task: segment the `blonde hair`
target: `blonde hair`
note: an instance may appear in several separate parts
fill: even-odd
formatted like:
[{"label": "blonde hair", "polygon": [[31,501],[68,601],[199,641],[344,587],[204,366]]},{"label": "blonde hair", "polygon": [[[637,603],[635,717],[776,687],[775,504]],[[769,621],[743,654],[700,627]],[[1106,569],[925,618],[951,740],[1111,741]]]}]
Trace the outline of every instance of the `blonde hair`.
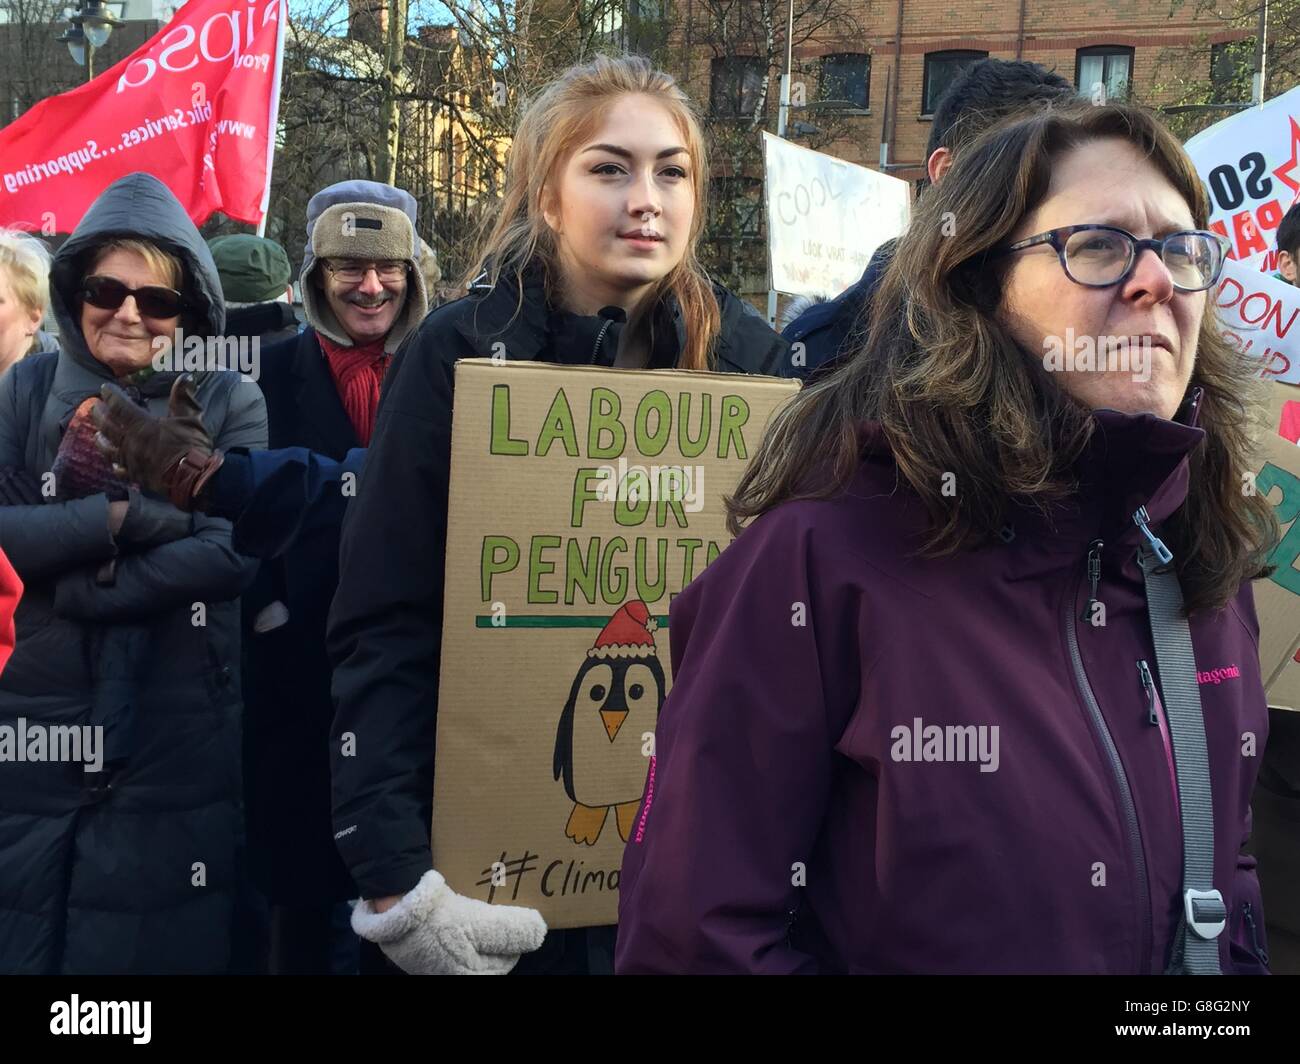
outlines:
[{"label": "blonde hair", "polygon": [[49,304],[49,277],[52,258],[50,252],[40,240],[22,231],[0,228],[0,265],[6,272],[15,298],[28,310],[37,311],[43,316]]},{"label": "blonde hair", "polygon": [[147,241],[130,238],[113,238],[103,243],[95,245],[91,251],[85,276],[90,276],[109,254],[118,251],[133,253],[141,257],[155,274],[163,279],[163,283],[179,292],[183,287],[183,270],[180,261],[172,254]]},{"label": "blonde hair", "polygon": [[696,246],[707,217],[708,159],[701,127],[690,102],[671,75],[656,69],[644,57],[599,55],[589,62],[571,67],[550,83],[528,104],[516,130],[507,160],[504,192],[499,212],[488,224],[489,229],[462,284],[467,288],[486,270],[489,286],[495,286],[503,273],[514,274],[522,303],[524,271],[533,263],[543,267],[548,298],[556,292],[559,278],[557,246],[543,216],[542,193],[561,165],[604,118],[610,107],[625,95],[645,95],[665,108],[678,126],[690,156],[695,208],[684,257],[658,284],[651,304],[671,293],[684,315],[686,343],[677,365],[687,369],[707,369],[720,327],[720,313],[712,284],[696,257]]}]

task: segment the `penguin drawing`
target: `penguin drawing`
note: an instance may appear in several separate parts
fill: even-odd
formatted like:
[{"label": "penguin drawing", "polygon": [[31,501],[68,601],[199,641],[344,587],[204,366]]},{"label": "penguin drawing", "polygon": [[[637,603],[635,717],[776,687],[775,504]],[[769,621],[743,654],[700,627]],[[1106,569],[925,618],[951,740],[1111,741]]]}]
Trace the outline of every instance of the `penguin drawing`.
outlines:
[{"label": "penguin drawing", "polygon": [[620,837],[627,842],[638,809],[648,769],[648,759],[644,752],[646,734],[654,731],[665,696],[665,678],[653,634],[656,624],[644,602],[635,599],[623,604],[601,631],[576,676],[558,724],[553,766],[555,780],[562,779],[567,796],[574,802],[564,833],[577,844],[595,845],[612,807]]}]

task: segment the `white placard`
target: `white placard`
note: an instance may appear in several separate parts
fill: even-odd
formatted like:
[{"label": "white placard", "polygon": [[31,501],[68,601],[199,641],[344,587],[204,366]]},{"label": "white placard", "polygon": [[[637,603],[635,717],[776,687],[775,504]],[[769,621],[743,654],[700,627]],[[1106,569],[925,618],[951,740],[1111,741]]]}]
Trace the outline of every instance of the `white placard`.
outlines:
[{"label": "white placard", "polygon": [[1300,193],[1300,86],[1258,107],[1252,107],[1219,122],[1185,142],[1186,149],[1206,185],[1211,201],[1210,227],[1233,242],[1233,257],[1247,266],[1270,273],[1276,271],[1276,228]]},{"label": "white placard", "polygon": [[1300,383],[1300,289],[1256,269],[1249,263],[1227,261],[1214,295],[1214,302],[1231,342],[1260,360],[1261,376],[1289,383]]},{"label": "white placard", "polygon": [[874,250],[882,243],[903,233],[910,215],[910,189],[906,182],[819,152],[810,150],[764,132],[767,216],[773,288],[786,294],[834,297],[860,279]]}]

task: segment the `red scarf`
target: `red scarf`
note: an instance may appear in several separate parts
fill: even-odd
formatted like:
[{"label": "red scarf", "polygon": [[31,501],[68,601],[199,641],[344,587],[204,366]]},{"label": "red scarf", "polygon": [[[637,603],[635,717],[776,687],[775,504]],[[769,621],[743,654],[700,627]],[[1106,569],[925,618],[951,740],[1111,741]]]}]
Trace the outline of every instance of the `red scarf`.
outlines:
[{"label": "red scarf", "polygon": [[338,392],[361,445],[368,448],[371,439],[383,377],[391,361],[391,355],[385,353],[383,338],[365,346],[343,347],[318,332],[317,336],[325,353]]}]

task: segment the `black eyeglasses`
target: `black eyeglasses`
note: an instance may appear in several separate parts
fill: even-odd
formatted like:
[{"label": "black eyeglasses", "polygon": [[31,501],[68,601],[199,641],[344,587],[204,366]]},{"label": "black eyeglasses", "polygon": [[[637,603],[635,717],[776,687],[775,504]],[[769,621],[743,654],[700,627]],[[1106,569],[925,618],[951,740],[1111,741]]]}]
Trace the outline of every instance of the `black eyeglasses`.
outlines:
[{"label": "black eyeglasses", "polygon": [[1106,225],[1086,224],[1058,228],[1031,237],[993,252],[995,257],[1047,243],[1056,250],[1063,270],[1071,281],[1084,286],[1101,288],[1116,285],[1128,277],[1141,250],[1150,249],[1157,253],[1170,273],[1175,289],[1187,293],[1207,290],[1218,281],[1230,243],[1214,232],[1199,230],[1178,231],[1159,239],[1140,239],[1120,228]]},{"label": "black eyeglasses", "polygon": [[174,289],[162,286],[146,286],[131,288],[121,281],[111,277],[94,275],[82,281],[82,296],[85,302],[100,309],[113,310],[120,308],[128,296],[134,296],[138,312],[143,316],[156,319],[169,319],[178,317],[188,305],[183,295]]},{"label": "black eyeglasses", "polygon": [[335,260],[325,259],[323,264],[340,282],[348,284],[360,284],[370,270],[374,268],[381,283],[392,283],[402,280],[407,276],[408,264],[404,261],[395,260],[372,262],[353,260]]}]

